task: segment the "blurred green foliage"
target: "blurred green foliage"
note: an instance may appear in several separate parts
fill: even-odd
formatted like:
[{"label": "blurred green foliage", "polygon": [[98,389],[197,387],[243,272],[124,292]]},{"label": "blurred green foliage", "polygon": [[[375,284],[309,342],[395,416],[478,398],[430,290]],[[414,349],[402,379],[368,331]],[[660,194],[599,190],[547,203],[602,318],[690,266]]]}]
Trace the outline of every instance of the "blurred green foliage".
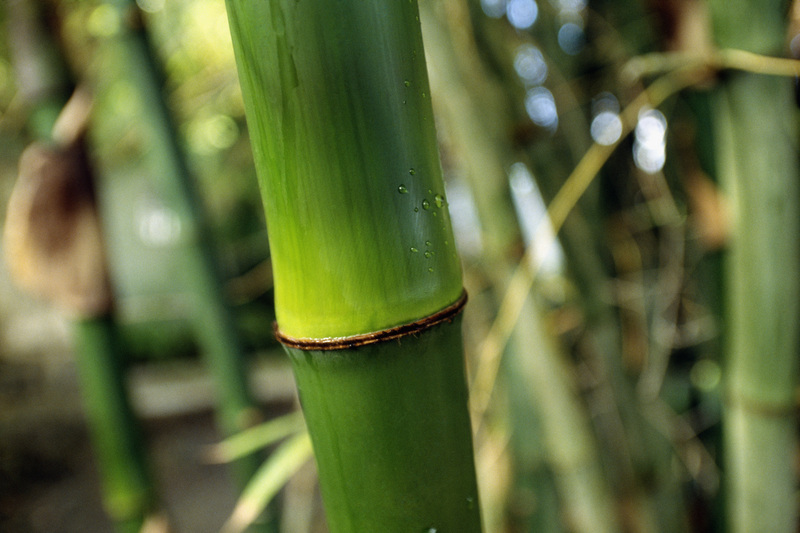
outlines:
[{"label": "blurred green foliage", "polygon": [[[212,238],[246,347],[257,350],[273,344],[270,325],[273,317],[269,269],[265,267],[269,255],[260,197],[257,188],[223,2],[215,0],[162,2],[144,0],[138,3],[165,75],[165,95],[208,216]],[[91,134],[92,148],[99,171],[98,184],[113,277],[125,334],[135,358],[189,356],[197,351],[187,322],[186,302],[175,280],[182,275],[176,258],[183,245],[168,206],[160,200],[143,163],[146,132],[138,118],[140,107],[149,103],[137,101],[135,90],[122,79],[109,79],[110,63],[116,61],[112,47],[106,46],[125,22],[110,2],[66,0],[49,2],[50,15],[60,19],[62,42],[73,69],[96,96]],[[25,105],[17,94],[7,39],[0,39],[0,188],[6,198],[15,177],[16,160],[27,141],[24,131]]]}]

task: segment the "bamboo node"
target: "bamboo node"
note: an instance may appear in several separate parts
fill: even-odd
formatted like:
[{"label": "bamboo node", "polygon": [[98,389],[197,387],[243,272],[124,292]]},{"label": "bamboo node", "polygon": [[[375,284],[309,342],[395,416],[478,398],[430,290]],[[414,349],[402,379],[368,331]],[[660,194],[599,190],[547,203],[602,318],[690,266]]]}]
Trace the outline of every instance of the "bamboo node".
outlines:
[{"label": "bamboo node", "polygon": [[329,351],[355,348],[387,341],[418,334],[436,325],[446,322],[451,322],[463,309],[468,299],[466,290],[462,290],[460,297],[451,305],[433,314],[413,322],[396,326],[379,331],[342,337],[310,338],[297,338],[289,336],[280,331],[277,322],[273,323],[273,328],[276,339],[284,345],[296,349],[312,351]]}]

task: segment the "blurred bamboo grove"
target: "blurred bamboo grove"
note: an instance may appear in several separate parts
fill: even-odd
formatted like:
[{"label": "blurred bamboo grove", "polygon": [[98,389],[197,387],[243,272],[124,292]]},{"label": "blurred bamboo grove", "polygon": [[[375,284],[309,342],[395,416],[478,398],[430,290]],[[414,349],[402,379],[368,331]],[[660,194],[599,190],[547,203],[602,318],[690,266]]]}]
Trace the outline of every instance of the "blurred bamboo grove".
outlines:
[{"label": "blurred bamboo grove", "polygon": [[[419,14],[446,192],[434,200],[449,209],[469,300],[462,320],[482,521],[485,532],[797,532],[797,434],[796,419],[800,250],[797,117],[800,44],[800,3],[783,1],[419,0]],[[53,40],[79,84],[95,96],[89,140],[120,338],[130,367],[168,372],[175,364],[215,350],[232,355],[234,389],[239,366],[263,359],[288,364],[272,339],[272,277],[266,233],[224,0],[139,0],[135,5],[115,0],[39,0]],[[267,526],[290,533],[326,531],[313,485],[301,474],[281,489],[310,456],[301,421],[291,414],[227,440],[214,453],[228,461],[279,442],[244,493],[226,530],[242,528],[278,493]],[[0,531],[43,531],[16,516],[26,473],[11,445],[21,399],[18,369],[54,365],[51,353],[69,351],[64,331],[29,325],[43,318],[42,307],[3,283],[0,327]],[[4,206],[16,179],[19,156],[59,111],[32,112],[31,63],[14,64],[17,26],[8,1],[0,6],[0,185]],[[173,161],[161,154],[153,124],[162,98],[191,183],[188,206],[162,185]],[[225,344],[209,324],[227,321],[211,311],[199,319],[191,282],[215,284],[203,298],[222,294],[230,311],[232,344]],[[119,44],[125,36],[141,30],[149,36],[151,59],[164,73],[143,90],[139,64]],[[255,423],[235,415],[221,420],[219,438]],[[251,394],[240,381],[233,408],[247,410]],[[191,270],[205,252],[214,257],[206,276]],[[192,251],[203,241],[207,252]]]}]

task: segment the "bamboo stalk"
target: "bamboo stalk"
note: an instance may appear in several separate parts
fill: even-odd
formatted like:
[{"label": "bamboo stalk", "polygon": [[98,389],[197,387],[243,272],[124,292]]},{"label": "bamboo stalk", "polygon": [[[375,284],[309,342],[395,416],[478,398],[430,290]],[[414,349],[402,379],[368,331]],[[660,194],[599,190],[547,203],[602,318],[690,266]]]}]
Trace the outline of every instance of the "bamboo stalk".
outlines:
[{"label": "bamboo stalk", "polygon": [[81,388],[93,443],[103,478],[104,492],[103,497],[105,508],[119,533],[138,533],[147,514],[153,510],[156,504],[153,484],[145,459],[142,438],[125,390],[123,367],[115,324],[110,316],[75,320],[73,327]]},{"label": "bamboo stalk", "polygon": [[416,2],[342,1],[323,0],[308,4],[282,0],[265,3],[229,0],[227,7],[266,215],[272,254],[279,337],[287,344],[317,461],[330,530],[335,532],[481,531],[458,313],[463,304],[460,265],[455,250],[440,169]]},{"label": "bamboo stalk", "polygon": [[328,521],[332,532],[480,531],[478,497],[472,465],[473,459],[462,358],[460,320],[434,327],[423,334],[338,353],[289,349],[306,419],[312,434]]},{"label": "bamboo stalk", "polygon": [[795,488],[796,480],[792,466],[796,448],[795,396],[797,365],[797,273],[800,269],[798,258],[798,173],[795,143],[783,110],[792,107],[791,84],[786,80],[749,77],[730,81],[718,94],[716,127],[718,164],[721,180],[730,197],[733,222],[730,246],[725,263],[725,298],[726,402],[723,417],[723,430],[728,521],[732,531],[794,531],[797,523]]},{"label": "bamboo stalk", "polygon": [[[714,131],[719,179],[728,196],[731,218],[731,238],[725,261],[725,408],[723,414],[724,472],[723,483],[726,496],[726,519],[729,530],[735,532],[768,531],[797,531],[796,477],[794,467],[797,443],[795,413],[797,373],[798,272],[800,268],[800,245],[797,140],[791,81],[743,73],[726,77],[716,94]],[[721,46],[735,46],[756,54],[774,54],[782,45],[784,31],[783,2],[715,2],[711,2],[716,39]]]}]

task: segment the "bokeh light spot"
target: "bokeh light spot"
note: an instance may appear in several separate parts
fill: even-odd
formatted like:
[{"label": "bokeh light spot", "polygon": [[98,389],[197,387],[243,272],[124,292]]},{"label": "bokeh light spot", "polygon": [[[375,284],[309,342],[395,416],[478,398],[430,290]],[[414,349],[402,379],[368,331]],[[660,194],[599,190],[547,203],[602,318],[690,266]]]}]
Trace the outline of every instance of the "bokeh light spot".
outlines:
[{"label": "bokeh light spot", "polygon": [[481,0],[481,6],[483,10],[486,15],[492,18],[500,18],[505,15],[506,11],[506,0]]},{"label": "bokeh light spot", "polygon": [[559,45],[564,52],[570,55],[576,55],[581,51],[585,43],[585,35],[582,27],[574,22],[567,22],[560,27],[557,38]]},{"label": "bokeh light spot", "polygon": [[534,123],[547,129],[553,131],[557,128],[558,120],[558,114],[554,98],[552,94],[547,88],[541,87],[535,87],[527,91],[525,99],[525,107],[529,116]]},{"label": "bokeh light spot", "polygon": [[595,116],[591,123],[590,130],[591,137],[596,143],[607,146],[616,143],[621,136],[623,127],[622,122],[618,114],[614,112],[606,110],[601,112]]},{"label": "bokeh light spot", "polygon": [[546,80],[548,73],[548,67],[543,55],[539,48],[531,44],[527,44],[519,47],[514,59],[514,67],[518,75],[526,84],[533,85],[540,85]]},{"label": "bokeh light spot", "polygon": [[506,14],[509,21],[514,27],[520,30],[524,30],[530,28],[535,23],[538,16],[538,5],[535,0],[509,0],[506,6]]},{"label": "bokeh light spot", "polygon": [[150,13],[155,13],[163,9],[165,4],[165,0],[136,0],[137,5],[144,11]]}]

